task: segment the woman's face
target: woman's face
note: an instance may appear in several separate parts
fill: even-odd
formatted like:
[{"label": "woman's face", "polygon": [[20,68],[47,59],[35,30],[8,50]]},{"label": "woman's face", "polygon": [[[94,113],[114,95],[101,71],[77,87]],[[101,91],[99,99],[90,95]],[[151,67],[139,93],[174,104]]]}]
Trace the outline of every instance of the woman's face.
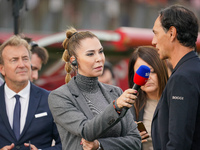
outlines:
[{"label": "woman's face", "polygon": [[96,77],[100,76],[103,72],[103,68],[105,60],[105,56],[103,50],[103,48],[99,40],[95,37],[93,38],[88,38],[81,40],[80,45],[77,49],[77,54],[78,70],[79,74],[89,77]]},{"label": "woman's face", "polygon": [[135,65],[134,66],[134,72],[136,72],[138,68],[142,65],[145,65],[149,67],[151,71],[149,78],[147,82],[144,86],[141,86],[141,89],[146,92],[147,96],[149,96],[153,94],[155,94],[156,97],[157,95],[159,90],[158,85],[158,78],[156,73],[155,73],[153,68],[151,67],[153,66],[151,66],[142,59],[139,57],[136,61]]}]

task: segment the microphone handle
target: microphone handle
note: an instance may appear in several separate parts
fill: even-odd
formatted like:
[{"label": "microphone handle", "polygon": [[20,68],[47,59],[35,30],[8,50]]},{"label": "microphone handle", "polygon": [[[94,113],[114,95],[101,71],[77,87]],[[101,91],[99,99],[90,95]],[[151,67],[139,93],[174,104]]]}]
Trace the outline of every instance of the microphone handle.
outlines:
[{"label": "microphone handle", "polygon": [[[128,107],[124,107],[121,112],[121,115],[119,116],[124,117],[129,108]],[[134,89],[138,91],[139,90],[141,86],[136,84],[134,84],[132,88],[133,89]]]},{"label": "microphone handle", "polygon": [[133,89],[137,90],[138,91],[139,90],[141,86],[136,84],[134,84],[132,88]]}]

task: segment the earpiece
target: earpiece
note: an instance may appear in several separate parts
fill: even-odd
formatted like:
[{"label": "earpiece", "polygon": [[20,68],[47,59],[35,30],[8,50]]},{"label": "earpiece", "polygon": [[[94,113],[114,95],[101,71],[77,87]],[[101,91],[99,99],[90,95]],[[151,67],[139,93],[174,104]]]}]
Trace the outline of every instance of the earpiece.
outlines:
[{"label": "earpiece", "polygon": [[74,66],[77,66],[77,60],[75,58],[75,60],[70,63]]}]

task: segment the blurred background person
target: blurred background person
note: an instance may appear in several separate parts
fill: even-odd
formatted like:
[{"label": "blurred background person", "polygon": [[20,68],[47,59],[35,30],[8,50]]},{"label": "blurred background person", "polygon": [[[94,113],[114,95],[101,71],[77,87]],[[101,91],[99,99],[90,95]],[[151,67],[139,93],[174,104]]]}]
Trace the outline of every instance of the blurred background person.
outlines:
[{"label": "blurred background person", "polygon": [[[151,135],[151,124],[154,112],[159,100],[162,93],[164,89],[168,79],[168,73],[166,65],[164,61],[160,60],[157,50],[154,47],[150,46],[141,46],[137,48],[136,48],[132,54],[129,61],[128,78],[129,83],[129,87],[132,88],[134,84],[133,80],[135,73],[140,66],[143,65],[149,66],[151,70],[149,78],[147,82],[144,86],[141,86],[141,90],[139,90],[138,96],[136,100],[135,99],[134,107],[131,107],[130,109],[133,115],[135,121],[142,121],[144,124],[150,137],[142,144],[143,150],[153,150]],[[142,137],[144,136],[145,138],[145,133],[141,133]]]},{"label": "blurred background person", "polygon": [[32,65],[31,67],[32,71],[31,75],[31,79],[30,79],[32,82],[38,79],[39,75],[39,72],[42,68],[42,64],[46,64],[48,60],[49,57],[48,52],[44,47],[41,47],[36,44],[37,45],[34,45],[30,44],[32,45],[31,52],[32,52],[31,59],[31,65]]},{"label": "blurred background person", "polygon": [[31,56],[31,67],[32,71],[30,81],[31,79],[31,83],[32,82],[38,79],[39,75],[39,71],[42,69],[42,65],[45,64],[47,64],[49,57],[48,51],[44,47],[40,47],[36,42],[31,40],[31,38],[25,37],[24,39],[30,44],[31,48],[32,55]]},{"label": "blurred background person", "polygon": [[115,85],[115,78],[112,65],[110,62],[106,61],[105,61],[104,65],[103,74],[98,77],[98,80],[103,83],[113,85]]},{"label": "blurred background person", "polygon": [[[96,35],[88,31],[77,32],[77,30],[73,28],[69,28],[66,32],[66,38],[63,42],[64,51],[63,56],[63,60],[66,62],[65,67],[67,74],[65,80],[67,84],[65,84],[55,90],[51,91],[48,99],[50,108],[59,131],[62,143],[63,150],[86,150],[90,149],[99,150],[118,150],[116,149],[125,150],[139,150],[141,146],[141,138],[137,129],[137,125],[134,121],[130,111],[128,110],[126,114],[121,113],[124,107],[130,108],[133,104],[136,96],[132,94],[137,92],[132,89],[127,89],[124,93],[119,87],[102,83],[98,81],[98,77],[103,73],[103,68],[105,60],[105,57],[102,45]],[[74,65],[77,70],[77,75],[72,78],[70,73]]]}]

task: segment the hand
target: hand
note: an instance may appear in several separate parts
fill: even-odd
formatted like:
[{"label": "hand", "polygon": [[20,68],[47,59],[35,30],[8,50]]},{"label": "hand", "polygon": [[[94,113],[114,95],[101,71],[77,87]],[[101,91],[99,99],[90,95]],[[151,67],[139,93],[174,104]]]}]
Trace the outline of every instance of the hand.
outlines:
[{"label": "hand", "polygon": [[[31,144],[30,143],[31,147],[31,150],[38,150],[38,149],[35,145]],[[26,147],[29,147],[29,143],[24,143],[25,148]]]},{"label": "hand", "polygon": [[135,100],[137,97],[136,95],[137,91],[133,89],[128,89],[124,91],[124,92],[116,101],[118,108],[120,109],[124,107],[128,107],[128,108],[132,107],[133,103],[134,105]]},{"label": "hand", "polygon": [[91,142],[92,141],[88,141],[83,138],[82,137],[81,142],[83,146],[83,150],[97,150],[99,146],[99,144],[98,140],[95,140]]},{"label": "hand", "polygon": [[13,142],[11,145],[4,146],[4,147],[0,149],[1,150],[12,150],[14,147],[15,146]]},{"label": "hand", "polygon": [[148,139],[149,135],[146,131],[142,131],[141,133],[140,131],[140,135],[142,139],[142,143],[147,142],[147,137]]}]

